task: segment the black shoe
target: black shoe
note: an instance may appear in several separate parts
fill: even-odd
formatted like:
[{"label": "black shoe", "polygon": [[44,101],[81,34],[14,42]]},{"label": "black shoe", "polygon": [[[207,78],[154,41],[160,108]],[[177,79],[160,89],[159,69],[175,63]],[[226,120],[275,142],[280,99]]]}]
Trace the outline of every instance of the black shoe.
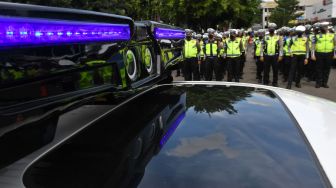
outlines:
[{"label": "black shoe", "polygon": [[321,87],[320,84],[316,84],[315,87],[316,88],[320,88]]},{"label": "black shoe", "polygon": [[294,85],[298,88],[301,88],[301,84],[300,83],[296,83],[296,85]]},{"label": "black shoe", "polygon": [[322,84],[322,87],[327,88],[328,88],[330,87],[326,84]]},{"label": "black shoe", "polygon": [[262,82],[261,78],[260,80],[259,78],[258,83],[261,84]]},{"label": "black shoe", "polygon": [[286,89],[287,87],[287,89],[291,89],[291,85],[287,85]]},{"label": "black shoe", "polygon": [[278,83],[272,83],[272,86],[277,87],[278,87]]}]

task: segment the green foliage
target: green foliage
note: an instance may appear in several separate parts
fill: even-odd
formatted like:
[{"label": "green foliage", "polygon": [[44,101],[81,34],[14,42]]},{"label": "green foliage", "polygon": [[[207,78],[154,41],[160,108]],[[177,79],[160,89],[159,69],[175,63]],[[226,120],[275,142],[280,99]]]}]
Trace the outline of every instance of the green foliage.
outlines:
[{"label": "green foliage", "polygon": [[295,9],[296,6],[298,6],[299,2],[298,0],[277,0],[276,2],[278,5],[272,13],[270,19],[270,21],[276,23],[278,27],[287,26],[290,20],[295,20],[298,15],[295,14],[296,10]]},{"label": "green foliage", "polygon": [[211,27],[216,28],[228,27],[231,22],[233,27],[247,27],[256,22],[260,22],[259,18],[260,12],[258,8],[261,0],[126,0],[52,0],[7,0],[7,1],[23,3],[35,4],[53,6],[84,9],[112,13],[129,16],[136,20],[160,20],[166,23],[199,30],[203,28]]}]

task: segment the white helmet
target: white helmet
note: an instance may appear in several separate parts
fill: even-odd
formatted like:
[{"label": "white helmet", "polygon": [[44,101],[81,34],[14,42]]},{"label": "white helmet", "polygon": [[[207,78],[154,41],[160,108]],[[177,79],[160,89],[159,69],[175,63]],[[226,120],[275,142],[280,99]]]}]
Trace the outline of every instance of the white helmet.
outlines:
[{"label": "white helmet", "polygon": [[295,28],[295,32],[302,32],[302,33],[306,31],[306,30],[305,26],[301,25],[300,25]]}]

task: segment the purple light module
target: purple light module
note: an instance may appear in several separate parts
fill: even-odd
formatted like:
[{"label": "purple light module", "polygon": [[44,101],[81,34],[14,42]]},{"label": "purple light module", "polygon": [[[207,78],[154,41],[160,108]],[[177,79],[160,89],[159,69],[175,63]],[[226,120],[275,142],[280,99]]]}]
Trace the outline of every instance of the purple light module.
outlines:
[{"label": "purple light module", "polygon": [[63,43],[90,42],[102,42],[119,41],[130,40],[130,28],[128,24],[93,23],[89,22],[67,21],[54,20],[30,18],[8,17],[0,16],[0,47],[26,46],[45,45]]},{"label": "purple light module", "polygon": [[172,29],[164,28],[155,28],[154,31],[154,35],[156,39],[184,39],[185,37],[185,31],[183,30]]}]

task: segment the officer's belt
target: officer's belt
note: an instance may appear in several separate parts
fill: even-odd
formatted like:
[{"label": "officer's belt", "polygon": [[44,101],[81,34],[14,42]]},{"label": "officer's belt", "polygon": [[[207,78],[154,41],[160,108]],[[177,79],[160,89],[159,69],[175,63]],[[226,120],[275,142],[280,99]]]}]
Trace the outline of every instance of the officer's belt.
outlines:
[{"label": "officer's belt", "polygon": [[278,55],[276,53],[274,54],[264,54],[268,56],[273,56]]}]

